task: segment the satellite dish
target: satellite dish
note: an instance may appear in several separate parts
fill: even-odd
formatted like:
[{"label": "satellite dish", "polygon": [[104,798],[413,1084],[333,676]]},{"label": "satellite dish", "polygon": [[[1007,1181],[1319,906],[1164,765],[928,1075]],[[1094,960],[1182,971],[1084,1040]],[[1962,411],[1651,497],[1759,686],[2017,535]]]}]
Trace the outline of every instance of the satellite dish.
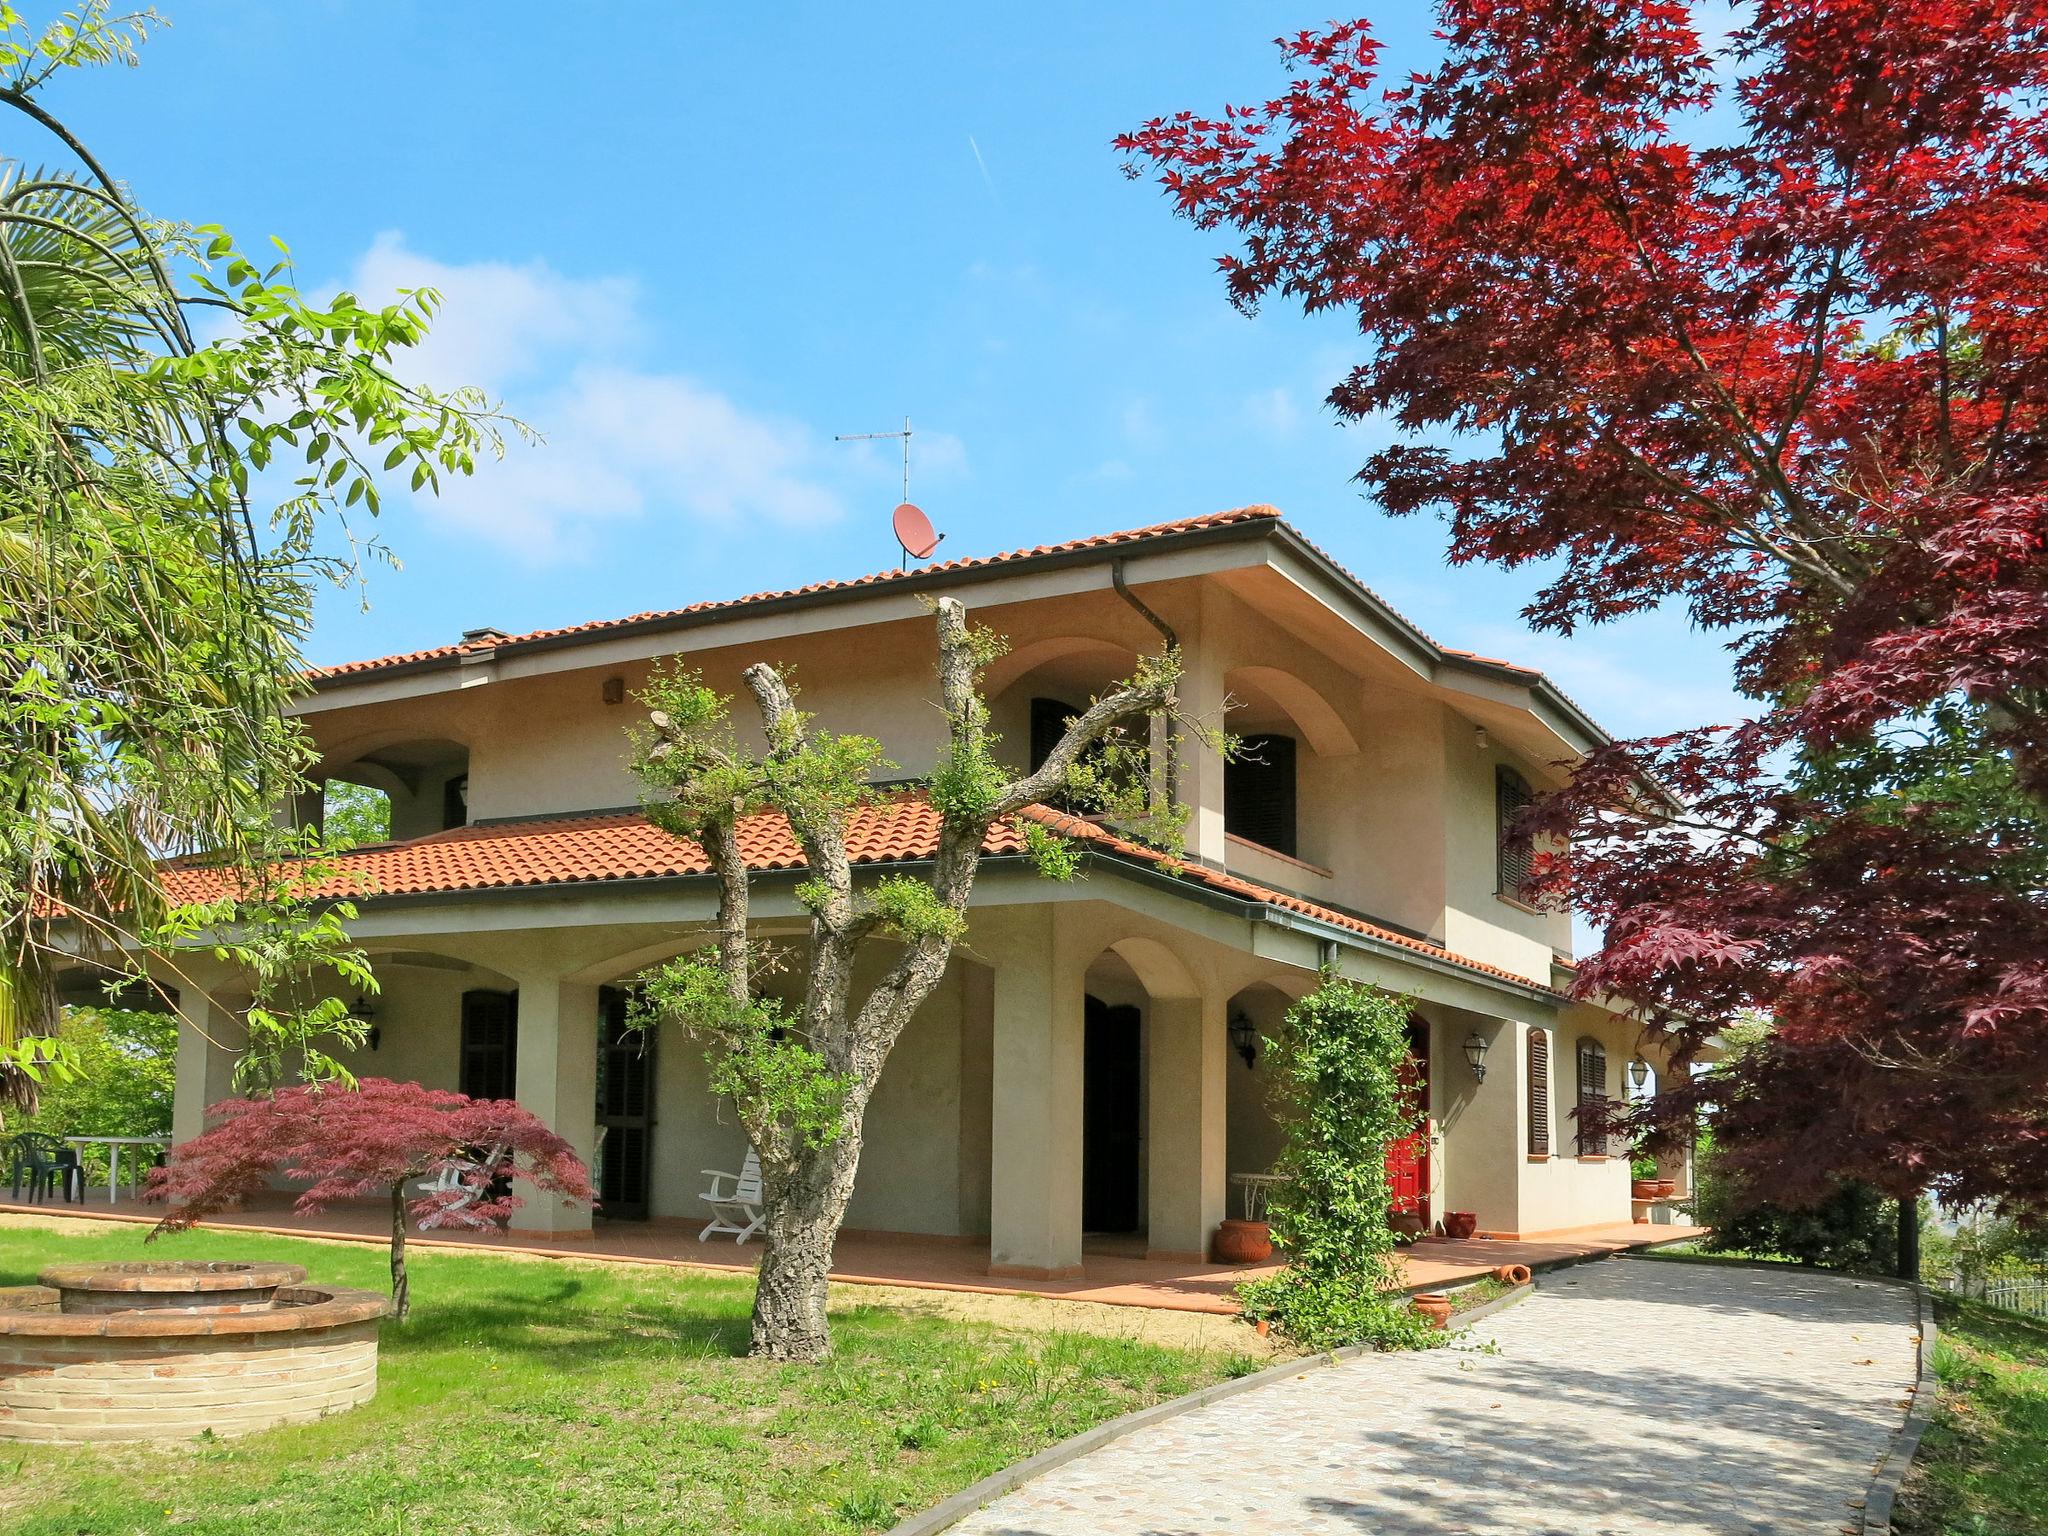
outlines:
[{"label": "satellite dish", "polygon": [[892,514],[892,528],[905,556],[920,560],[929,559],[945,536],[935,532],[929,519],[919,507],[906,501],[896,506]]}]

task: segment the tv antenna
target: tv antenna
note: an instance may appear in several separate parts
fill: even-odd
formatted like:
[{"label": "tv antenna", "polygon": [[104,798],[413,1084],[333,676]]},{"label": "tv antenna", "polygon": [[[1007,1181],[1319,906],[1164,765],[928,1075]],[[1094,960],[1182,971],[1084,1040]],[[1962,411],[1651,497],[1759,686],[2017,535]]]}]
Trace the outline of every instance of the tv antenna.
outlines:
[{"label": "tv antenna", "polygon": [[913,431],[910,418],[906,415],[902,428],[897,431],[850,434],[835,434],[835,442],[900,439],[902,446],[902,500],[892,512],[892,527],[902,552],[899,569],[903,569],[909,559],[929,559],[945,536],[934,530],[927,515],[909,500],[910,468],[910,450]]}]

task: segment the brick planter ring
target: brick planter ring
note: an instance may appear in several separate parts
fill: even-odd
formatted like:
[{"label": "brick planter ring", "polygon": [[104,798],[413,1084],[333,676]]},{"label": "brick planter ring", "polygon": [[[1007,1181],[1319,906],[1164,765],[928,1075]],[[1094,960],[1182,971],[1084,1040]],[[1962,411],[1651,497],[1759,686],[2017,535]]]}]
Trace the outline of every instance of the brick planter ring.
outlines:
[{"label": "brick planter ring", "polygon": [[376,1291],[300,1286],[303,1271],[292,1265],[181,1265],[53,1266],[40,1285],[0,1290],[0,1439],[72,1443],[187,1438],[209,1430],[224,1437],[315,1418],[367,1401],[376,1390],[377,1327],[388,1305]]}]

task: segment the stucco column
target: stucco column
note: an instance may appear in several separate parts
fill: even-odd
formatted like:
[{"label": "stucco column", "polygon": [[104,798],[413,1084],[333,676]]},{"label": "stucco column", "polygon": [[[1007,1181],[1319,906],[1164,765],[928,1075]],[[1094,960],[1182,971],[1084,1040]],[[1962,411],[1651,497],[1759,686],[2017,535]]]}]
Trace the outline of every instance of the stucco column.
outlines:
[{"label": "stucco column", "polygon": [[[1202,742],[1192,730],[1184,731],[1178,785],[1181,802],[1191,809],[1184,838],[1187,854],[1218,869],[1225,864],[1224,817],[1224,763],[1220,754]],[[1210,631],[1206,601],[1196,626],[1181,632],[1183,673],[1177,687],[1180,713],[1212,730],[1228,729],[1222,708],[1226,694],[1220,649]]]},{"label": "stucco column", "polygon": [[[553,977],[517,977],[518,1013],[516,1096],[519,1102],[572,1144],[579,1156],[590,1163],[595,1146],[598,987],[593,984],[570,984]],[[564,1234],[590,1231],[590,1211],[538,1193],[526,1184],[515,1188],[526,1202],[512,1215],[512,1230],[544,1234]]]},{"label": "stucco column", "polygon": [[1081,1274],[1081,1180],[1084,1017],[1082,967],[1075,955],[1074,923],[1053,904],[1018,911],[999,942],[988,946],[993,967],[990,1274],[1018,1278],[1064,1278]]},{"label": "stucco column", "polygon": [[216,1004],[196,989],[187,990],[180,1005],[174,1064],[173,1140],[181,1143],[206,1129],[206,1108],[234,1095],[233,1073],[238,1056],[247,1044],[247,1028],[233,1012]]},{"label": "stucco column", "polygon": [[1150,1109],[1148,1163],[1148,1257],[1206,1261],[1211,1237],[1227,1210],[1227,1060],[1226,999],[1214,988],[1210,997],[1152,999],[1147,1043]]}]

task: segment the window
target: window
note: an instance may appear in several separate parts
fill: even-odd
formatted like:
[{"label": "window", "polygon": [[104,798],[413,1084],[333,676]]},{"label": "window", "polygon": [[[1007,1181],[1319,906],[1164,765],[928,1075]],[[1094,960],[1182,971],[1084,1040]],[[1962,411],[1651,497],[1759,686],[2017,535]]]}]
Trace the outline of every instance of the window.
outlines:
[{"label": "window", "polygon": [[464,1095],[482,1099],[508,1099],[516,1097],[517,1020],[516,993],[474,989],[462,994],[459,1088]]},{"label": "window", "polygon": [[1548,1156],[1551,1152],[1549,1058],[1548,1036],[1543,1029],[1533,1028],[1528,1031],[1527,1111],[1528,1115],[1527,1150],[1531,1156]]},{"label": "window", "polygon": [[1496,771],[1497,893],[1517,901],[1527,901],[1526,892],[1531,880],[1533,844],[1528,836],[1515,834],[1514,827],[1519,817],[1534,800],[1528,782],[1514,769],[1503,766]]},{"label": "window", "polygon": [[1244,736],[1239,755],[1225,765],[1224,819],[1226,832],[1289,857],[1297,857],[1296,822],[1296,743],[1293,738],[1273,733]]},{"label": "window", "polygon": [[1603,1045],[1590,1038],[1582,1038],[1577,1045],[1577,1146],[1579,1156],[1606,1156],[1608,1151],[1608,1139],[1604,1125],[1605,1107],[1608,1101],[1606,1056]]},{"label": "window", "polygon": [[465,826],[468,822],[468,774],[464,773],[450,778],[444,782],[442,800],[442,831]]},{"label": "window", "polygon": [[1046,697],[1033,697],[1030,702],[1029,727],[1029,771],[1034,772],[1042,766],[1065,732],[1067,720],[1082,711],[1062,700]]}]

